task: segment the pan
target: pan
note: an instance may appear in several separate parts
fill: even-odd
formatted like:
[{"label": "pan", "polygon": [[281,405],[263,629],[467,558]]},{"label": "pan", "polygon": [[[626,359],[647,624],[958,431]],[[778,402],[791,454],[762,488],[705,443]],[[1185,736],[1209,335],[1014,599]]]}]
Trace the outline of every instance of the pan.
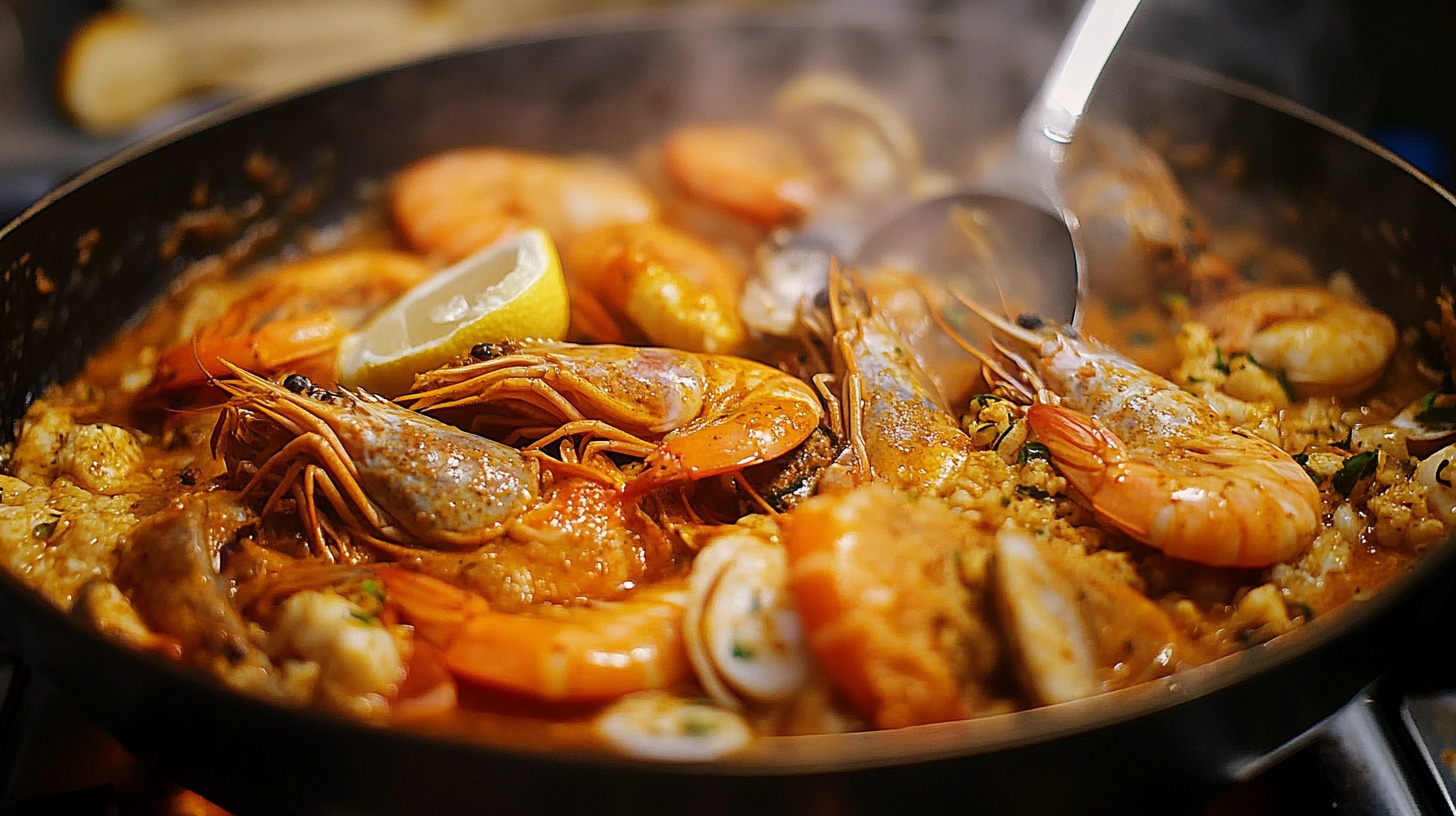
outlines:
[{"label": "pan", "polygon": [[[143,760],[218,804],[239,813],[901,813],[953,807],[986,812],[1090,812],[1186,806],[1258,771],[1377,676],[1437,613],[1456,549],[1445,544],[1369,598],[1264,645],[1166,679],[1090,699],[991,718],[879,732],[775,739],[743,757],[688,766],[496,746],[399,729],[384,729],[238,695],[196,672],[126,649],[73,621],[7,576],[0,576],[0,622],[26,662]],[[220,252],[236,259],[270,254],[367,207],[381,180],[412,159],[452,147],[488,143],[556,150],[628,151],[684,119],[762,116],[775,86],[807,69],[843,69],[909,105],[912,123],[931,138],[931,154],[986,140],[1020,111],[1050,49],[1029,32],[931,19],[826,18],[817,13],[677,13],[590,20],[384,70],[268,103],[230,110],[101,164],[49,196],[0,232],[4,320],[0,324],[0,427],[9,431],[44,386],[77,374],[85,358],[126,325],[188,265]],[[1260,224],[1322,269],[1342,269],[1404,326],[1432,317],[1434,294],[1456,270],[1456,201],[1416,172],[1359,136],[1284,101],[1174,63],[1134,55],[1116,61],[1093,104],[1093,118],[1123,124],[1163,145],[1201,145],[1212,156],[1239,156],[1239,182],[1217,161],[1181,168],[1185,185],[1206,192],[1212,218]],[[1280,201],[1279,219],[1258,204]]]}]

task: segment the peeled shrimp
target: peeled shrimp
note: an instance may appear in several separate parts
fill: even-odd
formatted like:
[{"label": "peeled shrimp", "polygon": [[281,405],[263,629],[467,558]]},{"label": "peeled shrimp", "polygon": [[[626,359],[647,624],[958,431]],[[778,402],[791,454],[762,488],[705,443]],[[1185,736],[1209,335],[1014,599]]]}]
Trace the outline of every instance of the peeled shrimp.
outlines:
[{"label": "peeled shrimp", "polygon": [[391,208],[395,222],[412,248],[454,262],[508,235],[538,225],[559,242],[602,224],[649,221],[657,216],[657,202],[646,189],[628,173],[602,161],[499,148],[465,148],[433,155],[412,164],[395,177],[391,190]]},{"label": "peeled shrimp", "polygon": [[457,678],[543,702],[586,702],[610,700],[633,692],[668,687],[689,677],[689,667],[681,636],[684,594],[680,586],[656,585],[636,590],[624,600],[580,606],[543,606],[531,612],[509,613],[493,610],[482,597],[443,581],[395,566],[381,565],[373,568],[385,585],[386,603],[396,608],[423,638],[443,650],[446,665]]},{"label": "peeled shrimp", "polygon": [[984,601],[979,590],[962,579],[959,564],[990,545],[989,539],[940,500],[896,491],[873,483],[846,493],[816,496],[779,518],[788,559],[789,587],[809,645],[828,674],[854,705],[878,729],[964,718],[975,712],[982,684],[996,667],[997,642],[982,612]]},{"label": "peeled shrimp", "polygon": [[698,124],[681,126],[667,136],[662,145],[662,159],[668,177],[689,198],[721,210],[765,228],[769,228],[801,218],[813,204],[817,196],[812,169],[806,156],[787,134],[771,126],[731,124]]},{"label": "peeled shrimp", "polygon": [[[610,315],[618,316],[653,344],[697,352],[734,353],[746,342],[746,330],[737,313],[742,274],[717,248],[684,231],[659,223],[610,224],[588,231],[565,245],[562,255],[565,271],[573,287],[573,306],[579,319],[585,305],[579,301],[590,296]],[[598,339],[615,340],[610,334]]]},{"label": "peeled shrimp", "polygon": [[1386,314],[1320,287],[1293,287],[1260,288],[1219,301],[1200,312],[1199,319],[1206,324],[1225,353],[1246,352],[1265,368],[1283,372],[1297,396],[1352,396],[1378,382],[1395,352],[1398,335],[1394,322]]}]

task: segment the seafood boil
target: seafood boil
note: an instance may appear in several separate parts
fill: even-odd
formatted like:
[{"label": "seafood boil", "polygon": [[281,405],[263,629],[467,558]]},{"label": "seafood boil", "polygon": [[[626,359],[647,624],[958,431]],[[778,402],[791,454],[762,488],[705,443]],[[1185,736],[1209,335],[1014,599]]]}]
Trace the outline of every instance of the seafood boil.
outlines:
[{"label": "seafood boil", "polygon": [[[1329,614],[1401,572],[1456,525],[1456,421],[1450,364],[1417,354],[1423,340],[1456,348],[1456,316],[1447,296],[1437,326],[1398,327],[1337,272],[1288,262],[1245,275],[1261,247],[1208,229],[1155,151],[1116,129],[1089,130],[1067,168],[1070,203],[1111,222],[1119,268],[1099,273],[1078,328],[918,279],[913,268],[859,268],[836,252],[803,251],[816,230],[852,231],[895,202],[935,193],[976,166],[930,167],[889,105],[840,77],[806,76],[784,88],[771,121],[687,123],[629,156],[558,155],[485,145],[428,156],[391,176],[370,220],[307,257],[193,275],[71,380],[31,404],[0,475],[0,564],[63,610],[136,648],[198,668],[241,692],[382,724],[466,734],[508,745],[568,747],[672,761],[710,761],[774,736],[884,729],[993,716],[1123,689],[1250,649]],[[382,311],[472,256],[537,229],[557,248],[571,318],[564,336],[485,336],[392,394],[353,383],[338,352]]]}]

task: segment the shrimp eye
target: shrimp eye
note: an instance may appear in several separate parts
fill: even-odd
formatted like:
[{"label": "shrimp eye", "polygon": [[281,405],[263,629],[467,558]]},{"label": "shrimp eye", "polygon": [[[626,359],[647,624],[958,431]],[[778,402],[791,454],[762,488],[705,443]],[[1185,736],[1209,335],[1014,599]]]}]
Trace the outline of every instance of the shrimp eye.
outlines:
[{"label": "shrimp eye", "polygon": [[1040,330],[1046,327],[1045,321],[1040,317],[1036,315],[1028,313],[1023,313],[1017,317],[1016,324],[1020,327],[1027,330]]},{"label": "shrimp eye", "polygon": [[300,374],[295,373],[287,376],[282,383],[283,387],[292,392],[298,394],[302,394],[313,389],[314,387],[310,379]]},{"label": "shrimp eye", "polygon": [[470,356],[474,359],[485,361],[494,359],[506,353],[506,349],[501,344],[493,343],[477,343],[470,350]]}]

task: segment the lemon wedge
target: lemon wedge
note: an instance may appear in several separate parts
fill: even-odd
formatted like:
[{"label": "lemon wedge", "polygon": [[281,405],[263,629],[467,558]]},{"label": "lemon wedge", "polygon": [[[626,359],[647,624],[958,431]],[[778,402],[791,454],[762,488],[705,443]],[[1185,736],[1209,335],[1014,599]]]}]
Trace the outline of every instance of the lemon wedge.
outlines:
[{"label": "lemon wedge", "polygon": [[566,335],[569,319],[569,297],[559,258],[551,238],[542,229],[529,229],[500,240],[414,286],[344,339],[338,354],[339,383],[392,397],[407,391],[415,376],[467,353],[474,344],[528,337],[558,339]]}]

